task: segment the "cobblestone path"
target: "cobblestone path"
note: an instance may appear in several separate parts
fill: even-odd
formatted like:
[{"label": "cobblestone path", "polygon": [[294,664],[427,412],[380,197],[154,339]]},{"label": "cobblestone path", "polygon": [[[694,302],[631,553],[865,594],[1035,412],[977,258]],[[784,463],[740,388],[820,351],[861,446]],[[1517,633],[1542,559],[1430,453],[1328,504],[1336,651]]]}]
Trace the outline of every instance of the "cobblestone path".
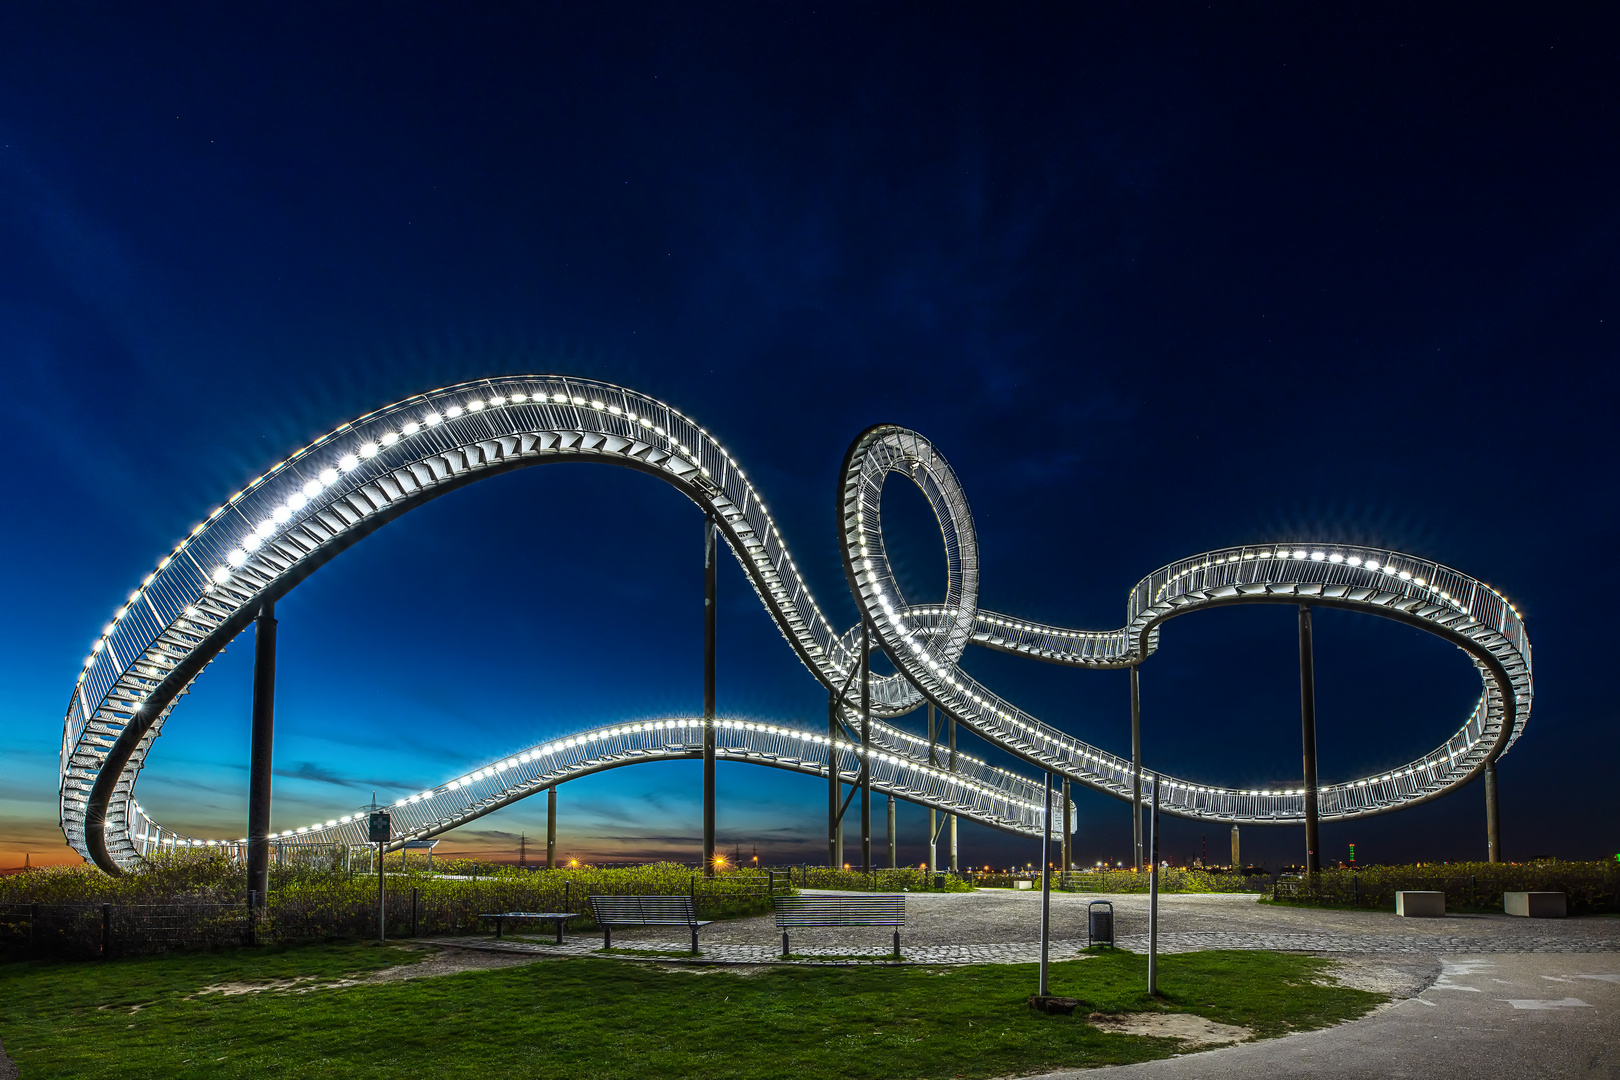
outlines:
[{"label": "cobblestone path", "polygon": [[[1339,955],[1419,955],[1620,952],[1620,919],[1597,917],[1538,921],[1501,915],[1456,915],[1435,919],[1405,919],[1390,913],[1265,906],[1246,894],[1168,894],[1160,897],[1160,951],[1170,953],[1212,949],[1258,949]],[[907,896],[907,923],[902,932],[902,963],[924,964],[1031,963],[1039,959],[1039,894],[981,890],[963,894],[914,894]],[[889,932],[875,928],[795,931],[791,941],[795,960],[782,960],[779,934],[770,915],[715,923],[701,931],[699,952],[693,958],[686,940],[671,940],[665,927],[615,931],[617,955],[666,959],[689,957],[709,963],[893,964]],[[1136,951],[1147,950],[1147,896],[1058,894],[1052,895],[1052,960],[1073,959],[1085,949],[1085,913],[1089,901],[1103,899],[1113,902],[1119,946]],[[439,944],[538,955],[580,956],[600,953],[601,941],[593,934],[579,934],[560,947],[541,937],[496,941],[490,936],[433,939]]]}]

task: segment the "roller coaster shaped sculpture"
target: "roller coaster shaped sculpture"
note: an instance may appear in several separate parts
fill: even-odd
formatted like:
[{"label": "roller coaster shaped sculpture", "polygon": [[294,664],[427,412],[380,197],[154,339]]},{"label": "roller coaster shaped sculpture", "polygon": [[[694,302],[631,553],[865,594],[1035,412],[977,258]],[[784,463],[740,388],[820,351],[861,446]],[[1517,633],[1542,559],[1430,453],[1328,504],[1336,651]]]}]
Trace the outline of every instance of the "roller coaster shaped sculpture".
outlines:
[{"label": "roller coaster shaped sculpture", "polygon": [[[1442,565],[1387,550],[1328,544],[1267,544],[1214,550],[1158,568],[1130,589],[1124,626],[1108,631],[1069,630],[979,609],[979,559],[973,518],[956,476],[932,442],[902,426],[876,425],[858,436],[843,462],[837,506],[844,571],[860,614],[897,673],[870,676],[871,742],[867,747],[813,731],[735,720],[716,720],[717,756],[826,777],[831,767],[853,783],[867,755],[874,789],[1004,830],[1038,836],[1043,828],[1042,783],[960,754],[952,770],[932,765],[927,742],[886,722],[929,702],[988,742],[1038,768],[1119,798],[1133,797],[1133,763],[1041,722],[966,673],[958,663],[969,643],[1082,669],[1136,666],[1154,652],[1162,622],[1188,612],[1235,604],[1276,603],[1344,608],[1398,620],[1450,641],[1468,654],[1482,677],[1482,696],[1453,737],[1402,767],[1317,790],[1320,820],[1348,820],[1422,803],[1466,782],[1504,754],[1525,728],[1532,700],[1531,652],[1519,612],[1488,585]],[[136,780],[170,712],[213,658],[271,604],[345,549],[417,506],[471,482],[532,464],[590,460],[636,469],[668,482],[712,516],[764,606],[805,666],[851,719],[857,711],[849,688],[860,661],[861,624],[840,632],[814,600],[758,491],[716,438],[678,410],[632,390],[588,380],[541,374],[475,381],[417,395],[347,423],[281,462],[233,496],[159,562],[107,625],[77,677],[64,722],[60,762],[60,821],[71,847],[110,873],[132,868],[147,852],[221,847],[240,857],[247,842],[185,837],[150,820],[133,797]],[[700,756],[703,720],[674,718],[604,727],[538,745],[393,804],[395,845],[446,831],[564,780],[631,763]],[[885,552],[880,509],[883,484],[894,473],[919,486],[942,527],[949,574],[944,604],[907,603]],[[1304,822],[1304,790],[1294,784],[1246,791],[1164,776],[1159,805],[1167,813],[1214,823]],[[366,841],[363,817],[353,815],[271,835],[280,844],[360,844]]]}]

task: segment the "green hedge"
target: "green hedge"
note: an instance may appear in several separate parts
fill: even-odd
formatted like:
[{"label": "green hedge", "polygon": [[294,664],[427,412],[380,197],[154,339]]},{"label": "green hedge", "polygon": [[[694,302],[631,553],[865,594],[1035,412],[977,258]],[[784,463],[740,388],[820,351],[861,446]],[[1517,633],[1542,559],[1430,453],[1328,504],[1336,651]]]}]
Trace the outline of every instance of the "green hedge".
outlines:
[{"label": "green hedge", "polygon": [[[1264,879],[1246,879],[1241,875],[1175,867],[1160,870],[1159,890],[1166,893],[1258,892]],[[1147,893],[1151,884],[1148,871],[1121,870],[1076,871],[1055,874],[1052,887],[1058,891],[1089,893]],[[1029,880],[1036,890],[1041,886],[1039,873],[997,873],[983,872],[969,876],[975,886],[987,888],[1014,888],[1017,880]]]},{"label": "green hedge", "polygon": [[1332,906],[1393,911],[1396,892],[1404,890],[1444,891],[1448,910],[1502,911],[1505,891],[1563,891],[1570,914],[1620,913],[1620,867],[1612,862],[1574,862],[1550,861],[1529,863],[1452,863],[1365,867],[1354,870],[1330,869],[1313,876],[1280,880],[1265,896],[1272,902],[1309,906]]},{"label": "green hedge", "polygon": [[957,875],[944,873],[942,888],[935,888],[936,874],[914,867],[884,868],[866,872],[850,869],[810,866],[790,869],[791,882],[796,887],[832,890],[874,892],[921,892],[925,891],[968,892],[973,887]]},{"label": "green hedge", "polygon": [[[370,937],[376,933],[377,883],[374,875],[337,870],[273,867],[266,916],[250,927],[247,916],[245,871],[218,857],[182,854],[150,859],[140,871],[113,878],[91,867],[46,868],[0,879],[0,947],[42,943],[28,923],[35,912],[50,925],[65,954],[99,949],[100,905],[115,906],[121,952],[161,951],[209,944],[234,935],[244,940],[287,941]],[[572,911],[581,917],[573,928],[589,928],[588,895],[692,895],[700,918],[713,919],[761,914],[771,910],[769,876],[763,871],[737,869],[706,879],[684,866],[666,863],[627,868],[580,866],[548,871],[501,868],[482,876],[458,878],[429,873],[413,859],[409,872],[389,872],[384,896],[389,935],[407,935],[414,924],[418,935],[485,933],[490,927],[478,916],[501,911]],[[207,936],[173,933],[174,911],[162,912],[169,929],[160,939],[155,930],[160,908],[207,909],[210,925],[240,919],[240,933],[226,927]]]}]

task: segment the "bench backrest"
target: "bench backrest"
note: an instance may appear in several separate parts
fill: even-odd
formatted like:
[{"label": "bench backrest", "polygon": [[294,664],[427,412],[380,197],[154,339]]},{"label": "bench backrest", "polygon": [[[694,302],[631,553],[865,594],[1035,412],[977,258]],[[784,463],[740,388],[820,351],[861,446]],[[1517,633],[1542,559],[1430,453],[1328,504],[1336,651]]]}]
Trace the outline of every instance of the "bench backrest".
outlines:
[{"label": "bench backrest", "polygon": [[595,920],[600,924],[619,923],[647,925],[691,925],[697,922],[695,911],[691,898],[687,896],[654,895],[650,896],[590,896],[588,900]]},{"label": "bench backrest", "polygon": [[904,894],[871,894],[855,896],[781,896],[773,898],[777,926],[781,928],[817,926],[904,926]]}]

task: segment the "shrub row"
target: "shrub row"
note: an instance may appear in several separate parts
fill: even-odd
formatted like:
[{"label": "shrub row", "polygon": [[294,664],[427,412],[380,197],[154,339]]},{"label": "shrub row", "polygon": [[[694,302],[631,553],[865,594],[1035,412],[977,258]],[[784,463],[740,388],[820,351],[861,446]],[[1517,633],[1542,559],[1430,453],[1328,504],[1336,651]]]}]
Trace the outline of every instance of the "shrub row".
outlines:
[{"label": "shrub row", "polygon": [[[1093,893],[1147,893],[1150,887],[1150,873],[1127,870],[1110,870],[1073,871],[1054,875],[1053,888],[1061,891]],[[1195,869],[1174,867],[1160,870],[1159,890],[1166,893],[1190,893],[1259,891],[1260,882],[1235,873],[1219,873]],[[1039,873],[1026,874],[981,872],[969,875],[969,879],[975,886],[989,888],[1015,888],[1018,880],[1028,880],[1036,890],[1041,886]]]},{"label": "shrub row", "polygon": [[[142,871],[113,878],[89,867],[48,868],[0,879],[0,949],[51,955],[97,955],[108,941],[116,952],[145,952],[214,945],[235,940],[283,941],[365,937],[377,933],[377,881],[371,874],[283,867],[274,869],[265,917],[255,921],[248,917],[245,871],[224,860],[184,854],[151,859]],[[535,871],[504,868],[481,877],[449,877],[417,869],[388,873],[385,896],[386,920],[390,936],[458,934],[487,931],[480,914],[504,911],[571,911],[582,917],[573,927],[589,928],[587,897],[592,894],[691,895],[701,918],[712,919],[758,914],[770,911],[770,878],[764,871],[738,870],[707,879],[684,866],[666,863],[626,868],[575,867]]]},{"label": "shrub row", "polygon": [[1444,892],[1449,910],[1502,911],[1505,891],[1563,891],[1570,914],[1620,913],[1620,867],[1612,862],[1547,862],[1527,863],[1451,863],[1324,870],[1313,876],[1280,880],[1266,895],[1274,902],[1313,906],[1336,906],[1393,911],[1396,891],[1425,890]]}]

